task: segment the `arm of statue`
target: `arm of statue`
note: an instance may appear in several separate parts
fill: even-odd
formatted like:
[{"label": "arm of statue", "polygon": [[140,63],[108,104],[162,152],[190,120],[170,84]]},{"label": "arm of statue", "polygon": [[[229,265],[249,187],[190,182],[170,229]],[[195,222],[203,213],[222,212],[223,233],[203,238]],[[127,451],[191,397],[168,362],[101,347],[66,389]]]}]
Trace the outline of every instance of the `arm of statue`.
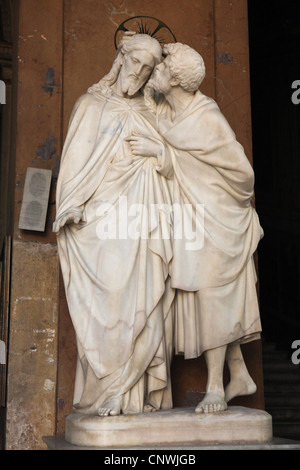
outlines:
[{"label": "arm of statue", "polygon": [[134,156],[150,157],[154,157],[158,159],[158,164],[155,169],[163,176],[170,179],[173,175],[173,170],[170,156],[168,151],[166,147],[163,142],[153,138],[137,135],[132,135],[124,139],[129,143],[131,147],[131,151]]},{"label": "arm of statue", "polygon": [[84,222],[83,211],[74,209],[67,212],[61,215],[61,217],[54,222],[53,227],[53,231],[57,234],[59,233],[60,229],[66,225],[67,224],[71,224],[73,223],[77,225],[78,224],[82,221]]}]

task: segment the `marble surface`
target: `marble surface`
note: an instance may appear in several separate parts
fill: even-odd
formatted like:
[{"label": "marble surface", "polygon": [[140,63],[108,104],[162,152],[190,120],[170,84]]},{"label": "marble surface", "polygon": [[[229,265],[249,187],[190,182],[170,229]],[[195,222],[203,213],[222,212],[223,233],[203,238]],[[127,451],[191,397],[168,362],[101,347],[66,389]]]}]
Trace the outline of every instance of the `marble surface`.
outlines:
[{"label": "marble surface", "polygon": [[110,417],[89,416],[75,413],[67,417],[65,439],[69,444],[81,446],[106,448],[110,447],[163,446],[194,446],[206,444],[244,444],[248,443],[255,444],[268,443],[272,441],[272,418],[267,412],[243,407],[229,407],[225,412],[195,414],[193,408],[179,408],[168,411],[160,411],[153,413],[148,413]]},{"label": "marble surface", "polygon": [[[199,413],[225,411],[230,401],[237,396],[254,394],[257,388],[247,370],[239,345],[259,338],[261,329],[253,255],[263,233],[252,201],[254,180],[253,170],[233,131],[214,100],[201,93],[199,88],[205,76],[205,66],[201,55],[189,46],[180,43],[164,45],[165,60],[161,61],[162,49],[158,41],[146,34],[127,32],[122,39],[110,72],[78,99],[73,110],[62,154],[56,194],[57,212],[53,229],[57,235],[58,249],[69,309],[76,333],[78,350],[74,405],[83,414],[101,416],[138,413],[150,408],[155,410],[172,408],[170,369],[173,352],[184,355],[185,359],[193,359],[205,354],[208,371],[206,395],[196,409]],[[226,391],[223,382],[223,366],[226,359],[231,379]],[[130,216],[136,205],[143,208],[135,219],[133,231]]]},{"label": "marble surface", "polygon": [[[194,446],[186,445],[169,446],[129,447],[125,449],[127,450],[144,451],[153,450],[158,452],[162,450],[176,450],[187,451],[210,450],[300,450],[300,441],[278,437],[274,437],[272,440],[266,443],[255,443],[237,444],[239,443],[231,444],[232,443],[224,444],[210,444],[192,445]],[[76,446],[68,443],[63,436],[48,436],[43,438],[44,442],[47,444],[48,450],[69,450],[73,451],[80,450],[103,450],[103,448],[97,447],[86,447]],[[105,451],[113,450],[111,451],[123,450],[115,446],[114,448],[106,448]]]}]

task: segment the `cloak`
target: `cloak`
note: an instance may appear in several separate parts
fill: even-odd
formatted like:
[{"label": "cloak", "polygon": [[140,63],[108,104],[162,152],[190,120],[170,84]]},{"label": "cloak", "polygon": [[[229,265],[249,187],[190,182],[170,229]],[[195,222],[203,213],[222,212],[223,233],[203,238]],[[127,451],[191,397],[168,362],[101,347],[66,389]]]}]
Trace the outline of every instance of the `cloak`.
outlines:
[{"label": "cloak", "polygon": [[65,225],[58,234],[58,247],[68,305],[76,334],[79,356],[76,377],[74,403],[80,412],[95,413],[111,397],[122,396],[122,413],[142,412],[145,401],[157,408],[172,408],[169,374],[170,358],[172,347],[172,306],[174,291],[170,286],[168,265],[172,256],[171,237],[161,238],[161,230],[170,231],[170,223],[163,211],[149,223],[150,205],[170,204],[169,186],[162,174],[169,169],[162,159],[137,157],[131,154],[130,145],[124,139],[135,132],[162,141],[155,129],[155,121],[145,105],[142,97],[127,99],[113,95],[107,96],[96,90],[84,95],[77,101],[72,114],[63,150],[57,186],[57,221],[68,212],[78,213],[81,217],[81,223]]},{"label": "cloak", "polygon": [[174,218],[173,257],[170,264],[171,286],[177,289],[175,324],[175,349],[177,353],[184,352],[186,358],[193,358],[201,355],[203,351],[236,342],[244,342],[258,338],[261,328],[256,289],[256,275],[253,260],[253,255],[263,234],[255,208],[251,205],[254,186],[254,173],[241,145],[237,141],[235,135],[214,100],[197,91],[192,101],[182,114],[172,121],[170,108],[165,100],[158,105],[157,119],[159,133],[164,137],[166,149],[171,159],[174,173],[172,196],[173,205],[181,208],[180,215]]}]

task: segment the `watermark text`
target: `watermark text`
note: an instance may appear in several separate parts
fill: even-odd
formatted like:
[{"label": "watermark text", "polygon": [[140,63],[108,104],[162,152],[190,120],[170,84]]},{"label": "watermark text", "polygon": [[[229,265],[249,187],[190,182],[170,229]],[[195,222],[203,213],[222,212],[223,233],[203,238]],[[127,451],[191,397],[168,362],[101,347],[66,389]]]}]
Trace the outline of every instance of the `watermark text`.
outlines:
[{"label": "watermark text", "polygon": [[4,341],[0,340],[0,364],[4,365],[5,363],[6,365],[6,347]]},{"label": "watermark text", "polygon": [[292,349],[295,349],[291,357],[292,363],[295,365],[299,365],[300,363],[300,340],[294,340],[291,346]]},{"label": "watermark text", "polygon": [[0,104],[6,104],[6,86],[4,81],[0,80]]},{"label": "watermark text", "polygon": [[298,105],[300,102],[300,80],[296,80],[292,83],[291,88],[294,89],[296,90],[292,93],[291,99],[293,103],[293,104]]},{"label": "watermark text", "polygon": [[204,242],[204,204],[181,204],[177,203],[171,204],[151,204],[147,205],[139,203],[133,203],[129,204],[126,196],[121,196],[116,204],[112,204],[108,202],[104,201],[97,207],[96,214],[99,219],[96,229],[97,237],[102,240],[129,240],[150,239],[154,240],[163,239],[183,240],[185,249],[189,251],[202,249]]}]

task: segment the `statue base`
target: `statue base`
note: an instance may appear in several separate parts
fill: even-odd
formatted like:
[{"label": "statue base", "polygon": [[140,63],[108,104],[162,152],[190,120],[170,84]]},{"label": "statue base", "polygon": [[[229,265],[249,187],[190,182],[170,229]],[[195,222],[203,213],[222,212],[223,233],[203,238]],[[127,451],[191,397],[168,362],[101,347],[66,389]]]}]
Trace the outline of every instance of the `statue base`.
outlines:
[{"label": "statue base", "polygon": [[76,413],[67,416],[65,436],[66,441],[72,445],[104,448],[161,445],[197,445],[205,443],[263,443],[271,441],[273,436],[272,429],[272,416],[265,411],[236,406],[232,406],[223,412],[203,414],[196,414],[193,408],[177,408],[165,411],[127,415],[104,417],[87,415]]}]

